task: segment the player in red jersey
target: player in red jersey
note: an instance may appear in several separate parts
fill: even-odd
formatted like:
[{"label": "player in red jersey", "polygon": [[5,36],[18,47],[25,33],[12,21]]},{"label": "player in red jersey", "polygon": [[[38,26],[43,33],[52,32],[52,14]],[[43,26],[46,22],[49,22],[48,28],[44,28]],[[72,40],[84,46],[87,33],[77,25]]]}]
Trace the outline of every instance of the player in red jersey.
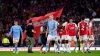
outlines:
[{"label": "player in red jersey", "polygon": [[77,25],[74,23],[72,18],[71,17],[67,26],[67,29],[69,37],[69,46],[68,50],[69,48],[69,53],[71,53],[70,49],[71,43],[71,41],[74,41],[76,46],[75,47],[75,52],[77,52],[76,48],[77,46],[77,38],[76,37]]},{"label": "player in red jersey", "polygon": [[93,46],[95,42],[94,39],[93,27],[93,23],[94,21],[92,16],[90,19],[90,21],[88,27],[88,37],[89,41],[88,50],[87,48],[88,53],[92,53],[90,51],[90,47],[92,47]]},{"label": "player in red jersey", "polygon": [[64,53],[68,53],[68,37],[67,28],[67,24],[69,23],[66,22],[64,23],[63,24],[62,33],[63,33],[61,37],[61,41],[63,50]]},{"label": "player in red jersey", "polygon": [[79,38],[81,42],[82,40],[82,51],[84,54],[85,50],[85,46],[87,45],[88,36],[87,38],[88,27],[88,23],[86,21],[85,23],[85,18],[83,18],[82,17],[81,22],[80,21],[78,25],[79,29]]}]

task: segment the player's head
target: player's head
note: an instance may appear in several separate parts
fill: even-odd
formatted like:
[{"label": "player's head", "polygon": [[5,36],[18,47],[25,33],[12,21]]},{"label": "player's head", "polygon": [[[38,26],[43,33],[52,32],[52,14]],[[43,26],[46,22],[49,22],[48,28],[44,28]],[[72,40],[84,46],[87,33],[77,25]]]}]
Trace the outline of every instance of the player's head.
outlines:
[{"label": "player's head", "polygon": [[69,20],[69,23],[72,23],[73,21],[73,19],[71,17]]},{"label": "player's head", "polygon": [[29,24],[32,24],[32,20],[29,20]]},{"label": "player's head", "polygon": [[53,20],[54,18],[53,14],[52,16],[51,14],[49,17],[50,20]]},{"label": "player's head", "polygon": [[94,22],[93,17],[92,15],[90,18],[90,22]]},{"label": "player's head", "polygon": [[83,15],[81,18],[81,21],[85,20],[85,17]]},{"label": "player's head", "polygon": [[16,19],[14,22],[14,25],[18,25],[18,21]]},{"label": "player's head", "polygon": [[59,18],[56,18],[56,21],[59,21]]}]

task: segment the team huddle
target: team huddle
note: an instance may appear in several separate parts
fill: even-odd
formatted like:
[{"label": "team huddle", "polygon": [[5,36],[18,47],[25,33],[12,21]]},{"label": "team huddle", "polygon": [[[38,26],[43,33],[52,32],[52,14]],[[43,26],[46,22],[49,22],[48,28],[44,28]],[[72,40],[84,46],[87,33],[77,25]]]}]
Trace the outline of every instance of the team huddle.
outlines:
[{"label": "team huddle", "polygon": [[[72,18],[69,19],[69,22],[65,22],[63,25],[64,27],[64,31],[63,29],[64,34],[60,35],[58,34],[57,29],[57,28],[59,24],[56,19],[55,21],[54,19],[53,21],[54,17],[55,16],[51,15],[50,14],[48,22],[46,24],[47,26],[46,27],[44,26],[43,25],[41,29],[41,36],[40,34],[42,42],[42,43],[41,47],[40,52],[45,53],[50,51],[50,43],[52,40],[55,41],[54,44],[54,52],[56,53],[60,53],[61,50],[60,49],[61,46],[63,50],[63,53],[71,53],[71,42],[74,41],[75,45],[74,51],[77,53],[78,49],[77,50],[78,45],[77,42],[79,39],[82,43],[82,47],[81,49],[82,53],[86,53],[84,52],[88,51],[88,53],[92,53],[90,51],[90,46],[91,48],[94,44],[94,40],[93,29],[93,18],[90,18],[90,20],[88,24],[85,20],[85,18],[82,18],[80,22],[79,21],[78,25],[75,23],[74,23]],[[13,41],[15,45],[14,52],[14,53],[18,53],[17,45],[18,45],[19,40],[20,36],[18,35],[21,35],[17,32],[21,32],[22,34],[22,30],[20,26],[17,25],[19,24],[15,22],[15,26],[11,26],[14,28],[11,28],[10,35],[13,31]],[[34,27],[31,26],[26,29],[26,34],[27,32],[30,33],[30,31],[32,35],[33,34],[37,32],[34,31]],[[32,43],[27,47],[29,47],[28,50],[29,53],[33,53],[32,52],[33,43]],[[31,34],[28,34],[27,33],[29,41],[32,42],[32,39],[31,37],[34,37],[29,35]],[[42,47],[45,47],[45,51],[41,50],[44,48]],[[43,28],[45,28],[45,30],[42,29]],[[32,23],[33,22],[28,22],[31,23]],[[84,48],[87,47],[87,49]],[[29,24],[31,25],[33,24]],[[78,36],[78,40],[77,38]],[[31,39],[29,39],[30,37]]]}]

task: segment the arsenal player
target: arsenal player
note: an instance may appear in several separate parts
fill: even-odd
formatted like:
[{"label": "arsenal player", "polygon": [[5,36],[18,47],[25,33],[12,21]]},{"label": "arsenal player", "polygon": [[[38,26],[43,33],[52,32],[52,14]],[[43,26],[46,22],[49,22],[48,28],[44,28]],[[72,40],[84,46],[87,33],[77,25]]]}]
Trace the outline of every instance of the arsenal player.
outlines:
[{"label": "arsenal player", "polygon": [[79,37],[81,42],[82,40],[82,51],[84,54],[85,50],[85,46],[87,45],[87,41],[88,39],[87,35],[88,29],[87,31],[88,25],[88,24],[89,23],[85,22],[85,18],[84,17],[81,19],[81,23],[80,21],[78,25],[79,29]]},{"label": "arsenal player", "polygon": [[77,38],[76,37],[77,25],[74,23],[72,18],[71,17],[67,26],[67,29],[69,37],[69,46],[68,50],[69,48],[69,53],[71,53],[70,48],[72,39],[74,41],[76,46],[75,47],[75,52],[77,52],[76,48],[77,46]]},{"label": "arsenal player", "polygon": [[87,48],[88,53],[92,53],[90,51],[90,47],[92,47],[93,46],[95,41],[94,40],[93,26],[93,23],[94,21],[92,16],[90,19],[90,21],[88,27],[88,31],[89,43],[88,50]]},{"label": "arsenal player", "polygon": [[61,40],[63,51],[64,53],[68,53],[68,37],[67,28],[67,24],[69,23],[66,22],[64,23],[63,24],[62,33]]}]

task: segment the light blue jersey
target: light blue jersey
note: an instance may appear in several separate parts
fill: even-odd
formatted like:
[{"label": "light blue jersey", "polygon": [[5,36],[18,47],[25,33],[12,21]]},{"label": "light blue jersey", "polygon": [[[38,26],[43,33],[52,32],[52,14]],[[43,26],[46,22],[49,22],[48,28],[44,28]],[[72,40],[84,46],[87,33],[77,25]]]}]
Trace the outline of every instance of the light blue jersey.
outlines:
[{"label": "light blue jersey", "polygon": [[54,20],[50,21],[48,21],[48,25],[49,31],[49,35],[56,36],[57,36],[57,30],[56,30],[53,32],[52,32],[57,26],[58,25],[56,21]]},{"label": "light blue jersey", "polygon": [[19,38],[20,36],[20,32],[22,36],[22,28],[19,26],[14,26],[16,25],[12,26],[10,30],[10,34],[13,34],[13,38]]}]

